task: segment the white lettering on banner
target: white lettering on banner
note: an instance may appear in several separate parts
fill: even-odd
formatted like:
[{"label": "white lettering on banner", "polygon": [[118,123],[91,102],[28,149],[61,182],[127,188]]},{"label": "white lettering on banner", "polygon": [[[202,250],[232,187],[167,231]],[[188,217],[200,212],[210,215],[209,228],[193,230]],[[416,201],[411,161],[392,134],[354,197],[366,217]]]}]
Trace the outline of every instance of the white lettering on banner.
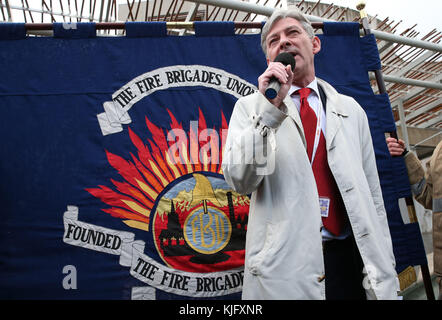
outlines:
[{"label": "white lettering on banner", "polygon": [[78,221],[78,208],[74,206],[68,206],[68,210],[64,214],[64,221],[65,231],[63,239],[65,243],[115,255],[121,255],[122,249],[130,243],[134,242],[134,233],[117,231]]},{"label": "white lettering on banner", "polygon": [[138,240],[136,241],[133,233],[114,230],[97,226],[83,222],[78,221],[78,207],[74,206],[68,206],[68,210],[64,214],[64,222],[65,230],[63,241],[68,244],[115,255],[120,255],[120,265],[130,268],[130,274],[139,280],[157,289],[183,296],[200,297],[211,297],[227,295],[241,291],[243,282],[243,268],[238,268],[223,272],[201,273],[186,272],[168,267],[159,263],[143,253],[145,246],[144,241]]},{"label": "white lettering on banner", "polygon": [[115,92],[112,96],[112,101],[104,102],[103,107],[105,112],[97,115],[98,121],[103,135],[113,134],[122,131],[122,124],[130,124],[131,120],[128,112],[133,105],[143,98],[159,90],[164,90],[169,88],[189,86],[202,86],[212,88],[232,95],[238,98],[251,94],[258,89],[253,85],[235,75],[220,69],[201,65],[176,65],[161,68],[145,73],[134,79]]}]

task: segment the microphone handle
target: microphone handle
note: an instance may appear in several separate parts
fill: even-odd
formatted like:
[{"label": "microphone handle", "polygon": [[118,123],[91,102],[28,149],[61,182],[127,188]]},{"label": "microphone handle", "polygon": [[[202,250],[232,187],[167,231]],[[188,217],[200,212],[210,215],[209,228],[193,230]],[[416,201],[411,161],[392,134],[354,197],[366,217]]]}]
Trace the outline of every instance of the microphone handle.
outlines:
[{"label": "microphone handle", "polygon": [[265,91],[265,94],[266,98],[271,99],[277,98],[276,97],[280,89],[281,85],[277,79],[273,77],[270,81]]}]

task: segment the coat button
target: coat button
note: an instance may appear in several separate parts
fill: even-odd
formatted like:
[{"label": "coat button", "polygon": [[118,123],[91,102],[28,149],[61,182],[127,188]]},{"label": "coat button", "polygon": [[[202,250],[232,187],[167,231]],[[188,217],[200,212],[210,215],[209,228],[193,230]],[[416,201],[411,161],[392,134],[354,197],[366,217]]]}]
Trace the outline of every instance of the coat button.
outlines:
[{"label": "coat button", "polygon": [[266,137],[268,133],[269,127],[264,125],[261,130],[260,132],[261,136]]},{"label": "coat button", "polygon": [[321,276],[317,278],[318,282],[320,283],[326,278],[325,274],[323,275],[321,275]]},{"label": "coat button", "polygon": [[259,275],[259,272],[256,267],[250,267],[249,270],[252,275],[257,276]]}]

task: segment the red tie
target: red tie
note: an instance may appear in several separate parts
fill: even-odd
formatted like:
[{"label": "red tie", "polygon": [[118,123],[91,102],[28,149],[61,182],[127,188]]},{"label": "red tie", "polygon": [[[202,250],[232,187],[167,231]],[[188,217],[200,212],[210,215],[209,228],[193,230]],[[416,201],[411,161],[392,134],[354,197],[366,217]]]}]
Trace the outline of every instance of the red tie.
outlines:
[{"label": "red tie", "polygon": [[302,123],[304,128],[304,132],[307,144],[307,152],[310,162],[312,158],[312,156],[314,143],[317,120],[316,114],[310,106],[307,99],[311,91],[311,88],[301,88],[298,92],[300,96],[300,100],[301,104],[300,109],[300,115]]},{"label": "red tie", "polygon": [[[322,217],[323,224],[328,231],[335,235],[339,235],[346,221],[345,207],[338,188],[332,173],[328,165],[325,138],[323,133],[321,132],[320,138],[314,162],[313,161],[312,168],[315,178],[319,196],[323,199],[328,199],[328,217]],[[300,116],[304,128],[304,132],[307,144],[307,152],[310,162],[312,158],[313,148],[315,137],[317,122],[317,118],[315,113],[308,103],[307,98],[311,91],[309,88],[303,88],[298,91],[300,98],[301,105],[300,110]]]}]

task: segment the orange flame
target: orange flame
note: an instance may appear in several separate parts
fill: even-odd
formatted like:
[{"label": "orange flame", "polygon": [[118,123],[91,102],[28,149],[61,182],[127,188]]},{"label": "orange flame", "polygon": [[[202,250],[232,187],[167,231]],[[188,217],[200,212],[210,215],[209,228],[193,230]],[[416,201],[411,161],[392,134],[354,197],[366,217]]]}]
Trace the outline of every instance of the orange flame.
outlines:
[{"label": "orange flame", "polygon": [[[114,217],[124,219],[124,223],[132,227],[147,231],[149,230],[150,215],[158,196],[171,182],[180,177],[194,172],[203,171],[222,174],[221,164],[224,145],[228,126],[224,115],[221,110],[222,125],[216,138],[214,129],[204,140],[200,142],[196,132],[191,127],[187,133],[187,146],[183,142],[178,146],[176,141],[166,141],[169,131],[165,132],[150,121],[146,115],[145,119],[147,127],[152,136],[152,140],[148,139],[146,144],[132,129],[128,128],[129,137],[136,148],[137,155],[130,153],[132,161],[126,160],[119,156],[105,150],[109,163],[121,176],[126,181],[120,182],[110,179],[116,190],[101,185],[96,188],[90,188],[84,189],[92,195],[111,207],[101,210]],[[170,128],[183,130],[182,124],[178,122],[170,110],[166,109],[171,119]],[[199,120],[198,131],[200,132],[208,128],[202,110],[199,108]],[[180,161],[172,161],[172,159],[180,159]]]}]

